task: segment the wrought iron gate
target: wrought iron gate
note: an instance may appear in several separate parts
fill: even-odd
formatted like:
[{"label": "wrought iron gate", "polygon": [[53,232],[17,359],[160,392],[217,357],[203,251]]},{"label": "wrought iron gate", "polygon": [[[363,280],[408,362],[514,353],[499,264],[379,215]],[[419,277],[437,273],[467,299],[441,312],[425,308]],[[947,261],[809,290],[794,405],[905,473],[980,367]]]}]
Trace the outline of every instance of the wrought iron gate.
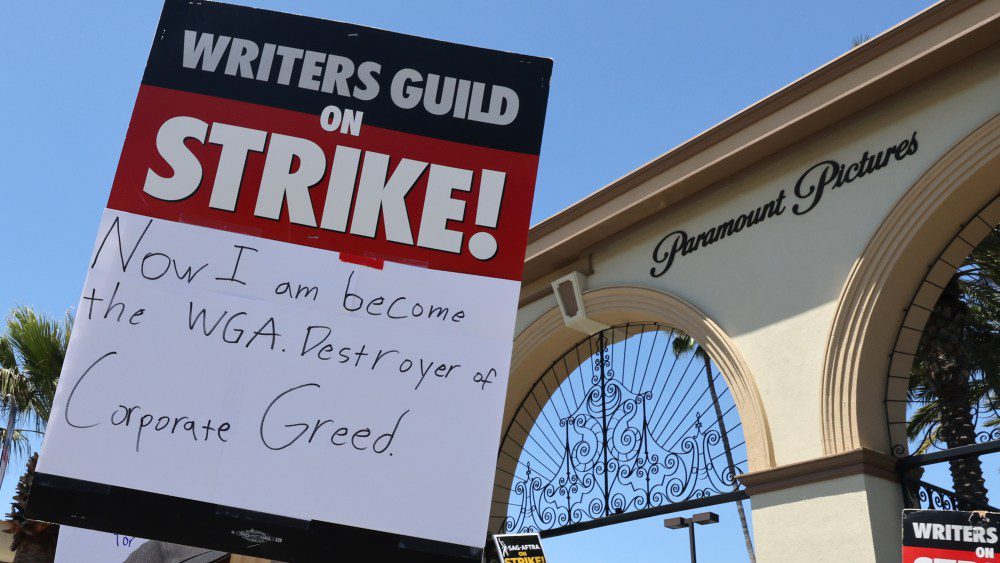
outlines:
[{"label": "wrought iron gate", "polygon": [[682,333],[652,322],[611,327],[584,339],[549,368],[521,403],[500,447],[498,467],[502,500],[494,502],[493,529],[504,532],[536,531],[551,536],[664,513],[742,499],[746,496],[734,476],[746,470],[745,445],[738,414],[723,377],[699,346]]}]

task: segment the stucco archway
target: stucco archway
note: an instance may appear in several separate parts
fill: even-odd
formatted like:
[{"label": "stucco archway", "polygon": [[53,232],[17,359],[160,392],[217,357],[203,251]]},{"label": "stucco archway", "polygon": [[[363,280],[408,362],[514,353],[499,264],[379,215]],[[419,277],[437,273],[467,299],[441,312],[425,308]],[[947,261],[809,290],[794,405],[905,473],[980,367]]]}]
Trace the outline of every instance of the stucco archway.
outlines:
[{"label": "stucco archway", "polygon": [[[634,286],[614,286],[585,292],[583,296],[588,315],[595,320],[610,325],[640,322],[653,322],[682,330],[700,343],[719,368],[733,397],[742,422],[747,446],[748,464],[751,471],[767,469],[774,465],[773,451],[766,417],[756,384],[746,363],[731,340],[717,325],[691,304],[676,297],[651,289]],[[543,314],[520,333],[515,340],[503,428],[509,428],[517,407],[548,368],[581,339],[581,333],[566,327],[557,306]],[[506,498],[509,493],[510,478],[519,452],[509,452],[499,462],[494,491],[494,507],[506,506]],[[491,530],[497,529],[503,518],[500,513],[491,514]],[[503,472],[505,462],[511,466]]]},{"label": "stucco archway", "polygon": [[999,114],[981,126],[946,153],[909,189],[883,222],[853,267],[840,295],[825,354],[821,408],[825,454],[834,454],[865,447],[888,453],[890,449],[883,399],[893,349],[903,322],[922,327],[922,323],[906,321],[907,307],[941,256],[957,255],[951,259],[960,262],[972,248],[959,237],[967,230],[981,230],[982,226],[974,224],[977,212],[987,221],[1000,222],[1000,201],[988,205],[1000,192],[1000,118]]}]

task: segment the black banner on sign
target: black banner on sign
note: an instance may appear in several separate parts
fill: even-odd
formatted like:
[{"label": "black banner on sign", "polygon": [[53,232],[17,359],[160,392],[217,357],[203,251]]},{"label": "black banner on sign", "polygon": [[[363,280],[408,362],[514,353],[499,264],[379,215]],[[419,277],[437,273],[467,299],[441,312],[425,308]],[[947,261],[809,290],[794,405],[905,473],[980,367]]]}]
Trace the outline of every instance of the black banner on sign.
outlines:
[{"label": "black banner on sign", "polygon": [[291,518],[226,506],[44,474],[36,473],[31,488],[31,498],[26,515],[31,520],[55,521],[72,526],[224,551],[289,562],[311,562],[332,561],[363,551],[371,561],[405,561],[409,563],[457,563],[481,560],[481,549],[320,521]]},{"label": "black banner on sign", "polygon": [[903,563],[933,563],[944,561],[967,563],[994,562],[1000,538],[1000,513],[922,510],[903,510]]},{"label": "black banner on sign", "polygon": [[185,0],[167,0],[142,84],[319,115],[328,104],[364,113],[365,124],[489,148],[532,154],[539,152],[552,60],[448,43],[349,24],[210,2],[200,3],[195,10]]},{"label": "black banner on sign", "polygon": [[500,563],[545,563],[546,561],[542,548],[540,536],[536,533],[516,534],[495,535],[494,540],[498,553]]}]

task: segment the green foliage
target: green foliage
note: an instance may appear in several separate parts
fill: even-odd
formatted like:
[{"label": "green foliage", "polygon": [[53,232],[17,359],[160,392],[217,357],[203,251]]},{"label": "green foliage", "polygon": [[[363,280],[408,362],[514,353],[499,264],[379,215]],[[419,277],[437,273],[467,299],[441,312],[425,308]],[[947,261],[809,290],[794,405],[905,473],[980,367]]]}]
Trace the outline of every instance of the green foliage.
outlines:
[{"label": "green foliage", "polygon": [[3,332],[0,336],[0,439],[4,438],[6,423],[12,407],[16,413],[12,458],[27,454],[29,446],[26,433],[42,433],[51,412],[56,387],[68,345],[72,323],[72,319],[69,315],[61,322],[50,319],[28,307],[20,306],[13,309],[7,317]]},{"label": "green foliage", "polygon": [[[959,403],[968,411],[976,410],[990,415],[990,420],[979,420],[989,426],[997,426],[996,411],[1000,409],[1000,228],[995,228],[973,251],[945,288],[924,329],[911,372],[907,401],[920,406],[910,414],[907,426],[908,437],[917,443],[914,453],[923,453],[935,443],[954,440],[953,418],[947,414]],[[963,438],[972,441],[974,434]]]},{"label": "green foliage", "polygon": [[674,330],[674,338],[671,344],[673,354],[678,357],[682,356],[690,352],[694,351],[698,358],[704,361],[708,359],[708,355],[701,346],[697,344],[691,336],[678,330]]}]

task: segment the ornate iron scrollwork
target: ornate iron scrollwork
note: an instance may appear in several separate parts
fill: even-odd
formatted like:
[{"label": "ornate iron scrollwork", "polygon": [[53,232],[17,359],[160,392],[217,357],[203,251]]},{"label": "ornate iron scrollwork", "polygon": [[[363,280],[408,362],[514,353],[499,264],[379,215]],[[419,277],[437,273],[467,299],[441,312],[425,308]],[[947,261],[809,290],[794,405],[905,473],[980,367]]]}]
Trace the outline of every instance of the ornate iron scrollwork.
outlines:
[{"label": "ornate iron scrollwork", "polygon": [[909,508],[914,508],[938,510],[982,510],[996,512],[999,510],[989,505],[976,503],[968,499],[964,499],[954,492],[921,480],[904,475],[902,481],[904,492],[904,507]]},{"label": "ornate iron scrollwork", "polygon": [[[708,359],[692,349],[675,355],[673,340],[683,336],[657,325],[630,325],[608,329],[580,343],[543,377],[522,408],[537,406],[534,424],[521,446],[503,527],[504,532],[542,531],[628,512],[732,492],[739,487],[734,475],[744,470],[745,460],[736,464],[726,446],[732,443],[743,460],[743,439],[735,407],[720,375]],[[553,389],[547,381],[560,381]]]}]

